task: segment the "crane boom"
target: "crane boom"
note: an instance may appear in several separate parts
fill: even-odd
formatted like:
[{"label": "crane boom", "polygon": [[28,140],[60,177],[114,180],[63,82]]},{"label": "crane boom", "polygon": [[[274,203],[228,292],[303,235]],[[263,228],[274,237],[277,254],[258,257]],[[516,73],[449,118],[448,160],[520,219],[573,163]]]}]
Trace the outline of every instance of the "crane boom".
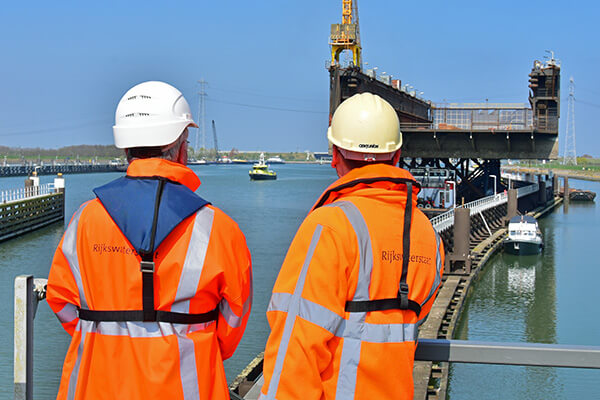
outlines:
[{"label": "crane boom", "polygon": [[218,145],[216,128],[214,119],[213,121],[212,119],[212,126],[214,142],[215,152],[215,161],[219,162],[219,154]]}]

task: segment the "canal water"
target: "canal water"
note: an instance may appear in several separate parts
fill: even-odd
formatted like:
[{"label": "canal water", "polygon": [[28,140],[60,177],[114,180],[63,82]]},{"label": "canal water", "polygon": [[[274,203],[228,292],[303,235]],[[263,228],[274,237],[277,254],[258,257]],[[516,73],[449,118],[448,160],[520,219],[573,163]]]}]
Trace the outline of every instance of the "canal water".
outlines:
[{"label": "canal water", "polygon": [[[468,297],[455,333],[455,339],[490,341],[551,343],[600,346],[600,292],[599,288],[600,276],[599,246],[600,226],[600,197],[593,203],[570,203],[568,207],[563,206],[539,221],[545,244],[543,254],[536,256],[512,256],[499,252],[488,261]],[[450,366],[449,399],[600,399],[600,370],[461,364],[454,364]],[[594,191],[600,196],[600,183],[569,179],[570,186]]]},{"label": "canal water", "polygon": [[[252,255],[254,286],[253,308],[246,332],[234,356],[224,364],[229,382],[264,348],[268,334],[268,326],[265,313],[277,274],[293,236],[310,208],[324,189],[337,178],[334,171],[329,165],[303,164],[271,165],[278,174],[277,181],[250,181],[248,175],[249,165],[212,165],[191,167],[203,181],[197,193],[223,210],[237,222],[244,233]],[[31,274],[37,277],[47,277],[54,251],[64,231],[63,224],[56,224],[30,234],[0,244],[0,330],[2,334],[0,342],[0,388],[0,400],[12,399],[13,365],[13,297],[15,276],[21,274]],[[62,328],[45,302],[40,304],[35,320],[34,349],[34,365],[35,399],[50,399],[56,397],[62,365],[70,337]],[[66,212],[69,218],[83,202],[93,198],[92,189],[119,177],[122,173],[66,175]],[[0,190],[24,186],[24,177],[0,179]],[[52,177],[41,176],[41,183],[52,182]]]},{"label": "canal water", "polygon": [[[529,258],[512,258],[499,254],[489,262],[467,303],[458,333],[460,338],[492,340],[600,345],[600,322],[596,305],[599,301],[597,285],[599,263],[593,252],[596,237],[600,231],[600,213],[595,205],[571,205],[567,214],[561,209],[541,221],[546,241],[544,256]],[[202,181],[198,193],[234,218],[245,234],[252,255],[254,272],[254,305],[246,333],[235,355],[224,364],[230,382],[264,346],[268,333],[265,312],[278,271],[295,231],[318,196],[336,177],[334,170],[327,165],[273,165],[278,174],[277,181],[249,182],[247,165],[193,166]],[[584,394],[589,398],[600,398],[600,390],[595,386],[600,379],[597,371],[465,365],[452,366],[449,392],[452,399],[489,398],[580,398]],[[47,277],[52,256],[64,230],[63,224],[56,224],[36,232],[0,244],[0,333],[0,388],[0,399],[12,399],[13,329],[13,294],[14,276],[21,274],[32,274],[37,277]],[[34,364],[35,398],[52,399],[57,391],[63,359],[70,339],[45,303],[40,303],[35,321]],[[66,212],[70,217],[80,204],[94,196],[90,190],[122,175],[118,173],[66,175]],[[23,177],[0,179],[0,190],[23,186]],[[571,181],[571,187],[586,187],[600,193],[600,184]],[[42,183],[51,182],[52,177],[41,177]]]}]

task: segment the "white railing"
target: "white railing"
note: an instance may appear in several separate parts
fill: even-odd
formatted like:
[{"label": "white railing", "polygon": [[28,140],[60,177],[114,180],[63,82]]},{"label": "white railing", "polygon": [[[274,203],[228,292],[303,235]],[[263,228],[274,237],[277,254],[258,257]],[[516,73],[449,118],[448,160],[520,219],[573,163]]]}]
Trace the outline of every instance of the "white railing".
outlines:
[{"label": "white railing", "polygon": [[[508,197],[506,192],[503,192],[468,203],[460,207],[469,208],[471,211],[470,215],[478,214],[504,203],[508,202]],[[454,208],[445,213],[438,215],[430,220],[434,228],[437,232],[441,232],[453,226],[454,222]],[[517,197],[520,198],[536,192],[539,190],[539,183],[534,183],[517,189]]]},{"label": "white railing", "polygon": [[453,226],[454,220],[454,208],[448,211],[435,217],[430,220],[434,228],[438,233],[443,231]]},{"label": "white railing", "polygon": [[55,192],[54,183],[48,183],[43,185],[27,187],[16,189],[12,189],[0,191],[0,204],[13,202],[29,198],[44,196]]},{"label": "white railing", "polygon": [[539,190],[539,183],[535,183],[530,185],[522,187],[517,189],[517,197],[519,198],[530,194],[535,192]]},{"label": "white railing", "polygon": [[[470,215],[478,214],[507,202],[507,195],[505,192],[490,196],[470,202],[460,207],[471,209]],[[454,208],[445,213],[438,215],[430,220],[434,228],[437,232],[441,232],[453,226],[454,222]]]}]

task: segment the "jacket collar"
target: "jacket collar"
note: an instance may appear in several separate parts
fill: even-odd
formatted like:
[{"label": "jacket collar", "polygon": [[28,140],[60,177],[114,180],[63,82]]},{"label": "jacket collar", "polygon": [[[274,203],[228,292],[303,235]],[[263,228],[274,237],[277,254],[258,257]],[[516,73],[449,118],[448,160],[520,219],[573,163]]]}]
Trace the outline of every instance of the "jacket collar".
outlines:
[{"label": "jacket collar", "polygon": [[385,164],[378,163],[354,169],[330,185],[320,197],[311,210],[333,202],[337,199],[342,196],[364,188],[376,188],[406,192],[406,182],[412,182],[413,186],[412,192],[415,196],[420,190],[420,185],[410,173],[403,169]]},{"label": "jacket collar", "polygon": [[192,170],[181,164],[166,160],[157,158],[149,158],[147,159],[136,159],[130,164],[127,170],[127,175],[133,177],[152,177],[159,176],[184,185],[193,191],[196,191],[200,184],[200,180]]}]

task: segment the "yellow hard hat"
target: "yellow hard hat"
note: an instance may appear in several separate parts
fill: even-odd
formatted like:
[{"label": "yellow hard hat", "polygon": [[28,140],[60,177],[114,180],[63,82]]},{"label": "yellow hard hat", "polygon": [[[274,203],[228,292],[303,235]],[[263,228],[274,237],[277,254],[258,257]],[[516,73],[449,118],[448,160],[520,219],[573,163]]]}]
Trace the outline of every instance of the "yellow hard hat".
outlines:
[{"label": "yellow hard hat", "polygon": [[[402,136],[398,117],[395,111],[389,103],[379,96],[369,93],[361,93],[353,96],[341,103],[334,113],[331,124],[328,130],[328,140],[340,149],[345,150],[344,155],[354,159],[364,159],[364,153],[373,155],[372,160],[391,159],[394,152],[401,148],[402,142]],[[352,153],[362,153],[354,157]]]}]

